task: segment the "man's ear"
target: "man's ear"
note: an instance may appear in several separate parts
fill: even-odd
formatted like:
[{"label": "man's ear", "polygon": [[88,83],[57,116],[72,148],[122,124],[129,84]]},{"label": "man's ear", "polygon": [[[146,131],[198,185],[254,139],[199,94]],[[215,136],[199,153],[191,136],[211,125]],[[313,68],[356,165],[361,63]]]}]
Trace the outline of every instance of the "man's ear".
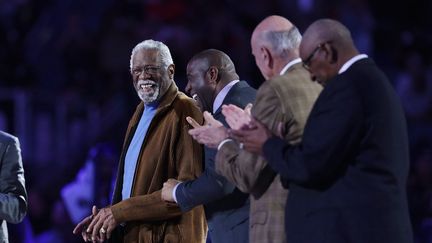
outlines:
[{"label": "man's ear", "polygon": [[269,68],[271,70],[273,69],[274,61],[270,51],[267,47],[263,46],[260,48],[260,52],[262,59],[264,62],[267,68]]},{"label": "man's ear", "polygon": [[326,44],[323,44],[322,48],[325,54],[325,60],[329,62],[327,63],[333,64],[337,63],[338,59],[338,53],[336,49],[329,43],[324,43]]},{"label": "man's ear", "polygon": [[214,66],[210,66],[207,72],[206,71],[206,76],[208,77],[206,77],[210,82],[210,84],[215,83],[213,84],[217,84],[217,83],[219,80],[218,68],[217,68]]},{"label": "man's ear", "polygon": [[174,64],[170,64],[168,67],[168,74],[170,79],[172,80],[174,76],[175,70],[175,66]]}]

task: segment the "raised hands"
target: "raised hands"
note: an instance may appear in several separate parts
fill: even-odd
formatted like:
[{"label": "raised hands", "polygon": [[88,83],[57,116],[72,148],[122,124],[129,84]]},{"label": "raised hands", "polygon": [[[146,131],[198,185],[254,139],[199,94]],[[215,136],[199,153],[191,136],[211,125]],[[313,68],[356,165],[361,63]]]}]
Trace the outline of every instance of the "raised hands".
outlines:
[{"label": "raised hands", "polygon": [[249,128],[247,129],[234,130],[230,130],[230,136],[242,144],[242,148],[250,152],[255,154],[262,155],[262,148],[264,144],[272,135],[272,134],[264,125],[252,118],[249,124]]},{"label": "raised hands", "polygon": [[244,110],[236,106],[231,104],[229,105],[223,105],[222,108],[222,113],[225,117],[225,119],[230,128],[234,130],[239,130],[249,126],[252,118],[251,113],[252,104],[249,103],[245,108]]},{"label": "raised hands", "polygon": [[205,126],[212,126],[214,127],[223,126],[223,124],[215,119],[214,118],[209,112],[205,111],[203,114],[205,121],[203,126],[199,125],[192,117],[186,117],[187,122],[194,128],[199,128]]},{"label": "raised hands", "polygon": [[[196,121],[189,117],[186,118],[189,124],[195,128],[189,130],[189,134],[198,142],[212,148],[216,148],[221,142],[229,137],[233,138],[241,144],[241,148],[256,154],[262,154],[262,147],[266,140],[272,136],[272,133],[262,124],[254,119],[251,115],[252,104],[248,104],[244,110],[234,105],[222,105],[222,112],[225,117],[225,119],[231,129],[229,131],[208,112],[204,112],[205,125],[201,126]],[[282,128],[281,124],[278,128],[282,132]]]},{"label": "raised hands", "polygon": [[227,130],[222,123],[218,121],[208,112],[204,112],[205,124],[204,126],[199,125],[197,122],[190,117],[187,117],[186,119],[190,125],[194,127],[193,129],[189,130],[189,134],[199,143],[211,148],[217,148],[220,142],[229,137],[228,136]]}]

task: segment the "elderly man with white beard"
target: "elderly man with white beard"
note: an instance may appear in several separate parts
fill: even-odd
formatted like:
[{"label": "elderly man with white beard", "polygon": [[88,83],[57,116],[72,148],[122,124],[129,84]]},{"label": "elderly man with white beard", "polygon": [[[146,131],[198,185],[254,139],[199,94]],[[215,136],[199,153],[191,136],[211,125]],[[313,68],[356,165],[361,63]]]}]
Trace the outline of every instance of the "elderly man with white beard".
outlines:
[{"label": "elderly man with white beard", "polygon": [[112,242],[205,242],[207,227],[202,206],[195,208],[183,214],[176,203],[161,201],[161,190],[164,182],[169,178],[175,178],[181,181],[196,179],[202,173],[202,147],[188,135],[189,126],[185,118],[189,116],[202,123],[203,119],[201,112],[194,101],[179,91],[173,79],[175,69],[168,46],[159,41],[147,40],[138,44],[132,51],[130,68],[134,86],[141,101],[130,121],[126,134],[122,153],[120,159],[112,205],[101,209],[94,207],[92,214],[81,221],[74,229],[75,234],[81,234],[85,241],[102,242],[108,239]]}]

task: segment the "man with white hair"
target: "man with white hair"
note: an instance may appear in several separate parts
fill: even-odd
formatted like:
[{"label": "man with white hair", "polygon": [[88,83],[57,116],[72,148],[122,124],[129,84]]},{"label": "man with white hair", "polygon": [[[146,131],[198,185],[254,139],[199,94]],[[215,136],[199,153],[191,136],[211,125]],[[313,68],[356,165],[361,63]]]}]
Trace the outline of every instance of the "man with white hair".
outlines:
[{"label": "man with white hair", "polygon": [[188,134],[189,126],[185,118],[189,116],[202,123],[204,118],[194,101],[179,91],[173,79],[174,73],[174,65],[168,47],[159,41],[147,40],[138,44],[132,51],[130,67],[134,87],[141,101],[131,119],[127,130],[117,176],[112,205],[99,210],[94,207],[92,214],[79,223],[74,230],[75,234],[81,233],[85,241],[89,240],[102,242],[107,239],[114,242],[205,242],[207,227],[202,206],[194,208],[190,211],[183,213],[175,203],[171,203],[161,200],[161,190],[164,182],[169,178],[175,178],[182,181],[194,179],[198,177],[202,171],[202,148]]}]

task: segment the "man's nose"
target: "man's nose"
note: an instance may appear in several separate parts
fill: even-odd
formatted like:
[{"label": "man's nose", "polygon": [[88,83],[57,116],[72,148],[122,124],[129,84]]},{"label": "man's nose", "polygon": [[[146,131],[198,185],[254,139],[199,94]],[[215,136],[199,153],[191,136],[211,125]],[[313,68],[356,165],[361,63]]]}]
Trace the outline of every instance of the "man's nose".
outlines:
[{"label": "man's nose", "polygon": [[311,71],[310,73],[310,77],[312,81],[317,81],[317,79],[316,75],[314,75]]},{"label": "man's nose", "polygon": [[188,80],[186,87],[185,88],[185,92],[190,95],[192,95],[191,92],[192,92],[192,88],[189,81]]},{"label": "man's nose", "polygon": [[142,71],[139,75],[139,79],[141,80],[145,80],[150,78],[151,76],[152,75],[148,74],[143,70]]}]

